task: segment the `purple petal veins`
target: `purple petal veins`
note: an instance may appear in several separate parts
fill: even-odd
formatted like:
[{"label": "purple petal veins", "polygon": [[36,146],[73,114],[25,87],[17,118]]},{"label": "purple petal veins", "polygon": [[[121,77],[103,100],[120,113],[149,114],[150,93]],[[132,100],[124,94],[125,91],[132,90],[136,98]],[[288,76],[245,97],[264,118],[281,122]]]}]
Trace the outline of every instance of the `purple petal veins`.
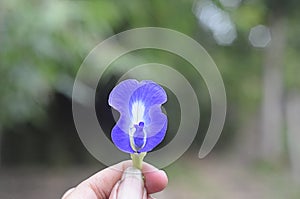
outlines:
[{"label": "purple petal veins", "polygon": [[146,152],[151,150],[161,142],[165,135],[167,127],[167,119],[166,115],[162,113],[161,105],[167,101],[167,95],[161,86],[152,81],[146,80],[140,82],[130,79],[122,82],[115,87],[110,94],[108,103],[120,113],[120,117],[111,134],[114,144],[121,150],[128,153],[141,152]]}]

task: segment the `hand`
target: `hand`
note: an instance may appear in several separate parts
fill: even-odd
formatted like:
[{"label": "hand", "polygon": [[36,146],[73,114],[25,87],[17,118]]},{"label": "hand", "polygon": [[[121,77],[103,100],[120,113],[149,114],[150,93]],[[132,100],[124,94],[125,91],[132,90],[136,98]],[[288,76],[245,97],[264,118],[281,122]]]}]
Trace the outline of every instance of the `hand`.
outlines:
[{"label": "hand", "polygon": [[[161,191],[166,187],[168,180],[167,176],[165,172],[156,168],[149,164],[145,163],[144,162],[142,172],[137,169],[133,168],[131,161],[125,161],[118,164],[114,165],[99,172],[95,174],[79,184],[78,186],[69,190],[63,195],[62,199],[124,199],[124,197],[132,199],[149,199],[152,197],[149,194],[155,193]],[[143,173],[144,179],[143,181],[142,173]]]}]

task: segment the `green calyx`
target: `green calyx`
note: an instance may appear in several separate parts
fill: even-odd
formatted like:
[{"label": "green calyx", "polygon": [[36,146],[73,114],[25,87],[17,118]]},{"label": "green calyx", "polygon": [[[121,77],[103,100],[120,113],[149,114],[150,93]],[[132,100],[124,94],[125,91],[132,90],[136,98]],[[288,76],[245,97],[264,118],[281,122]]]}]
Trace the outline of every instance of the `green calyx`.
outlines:
[{"label": "green calyx", "polygon": [[145,152],[141,152],[143,153],[135,153],[131,154],[131,158],[133,162],[133,167],[137,168],[138,169],[142,170],[142,166],[143,160],[147,153]]}]

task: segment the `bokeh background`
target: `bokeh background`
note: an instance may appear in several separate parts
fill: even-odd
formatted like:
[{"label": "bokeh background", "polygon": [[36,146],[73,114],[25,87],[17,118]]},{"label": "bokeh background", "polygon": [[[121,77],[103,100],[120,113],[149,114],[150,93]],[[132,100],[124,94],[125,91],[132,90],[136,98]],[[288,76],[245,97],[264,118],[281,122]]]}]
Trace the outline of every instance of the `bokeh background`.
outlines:
[{"label": "bokeh background", "polygon": [[[73,82],[80,65],[91,49],[105,39],[115,34],[132,28],[154,26],[173,29],[184,33],[198,41],[209,53],[217,65],[223,78],[226,89],[228,102],[226,123],[221,137],[212,153],[204,159],[198,159],[198,152],[208,127],[210,116],[210,101],[206,86],[199,75],[195,75],[188,63],[174,55],[162,51],[146,50],[132,53],[129,58],[120,58],[114,65],[122,71],[122,66],[139,63],[158,62],[172,66],[184,74],[198,94],[201,116],[197,137],[187,152],[175,162],[165,169],[169,176],[169,187],[163,192],[156,195],[160,198],[203,198],[208,199],[223,198],[246,199],[250,198],[275,199],[300,199],[300,76],[299,58],[300,48],[300,2],[295,0],[187,0],[183,1],[161,0],[104,1],[92,0],[49,0],[37,1],[1,0],[0,5],[0,175],[0,198],[6,199],[29,198],[60,198],[64,191],[105,166],[91,156],[80,141],[73,122],[71,100]],[[105,112],[102,122],[108,135],[114,121],[110,119],[110,110],[107,104],[107,95],[122,74],[116,70],[108,73],[100,83],[105,92],[96,94],[95,105],[100,113]],[[165,106],[169,114],[170,126],[166,139],[159,147],[164,147],[174,136],[177,130],[179,107],[175,97],[170,93],[170,100]]]}]

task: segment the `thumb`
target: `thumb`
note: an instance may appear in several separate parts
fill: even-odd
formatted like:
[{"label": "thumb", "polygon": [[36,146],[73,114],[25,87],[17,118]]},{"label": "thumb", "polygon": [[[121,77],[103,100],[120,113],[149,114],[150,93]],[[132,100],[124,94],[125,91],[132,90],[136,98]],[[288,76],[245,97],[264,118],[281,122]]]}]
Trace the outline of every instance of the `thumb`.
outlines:
[{"label": "thumb", "polygon": [[132,167],[128,167],[124,172],[122,178],[114,187],[111,193],[110,198],[111,199],[128,199],[126,198],[135,199],[146,199],[147,197],[147,192],[144,186],[144,182],[142,174],[142,172],[138,169]]}]

